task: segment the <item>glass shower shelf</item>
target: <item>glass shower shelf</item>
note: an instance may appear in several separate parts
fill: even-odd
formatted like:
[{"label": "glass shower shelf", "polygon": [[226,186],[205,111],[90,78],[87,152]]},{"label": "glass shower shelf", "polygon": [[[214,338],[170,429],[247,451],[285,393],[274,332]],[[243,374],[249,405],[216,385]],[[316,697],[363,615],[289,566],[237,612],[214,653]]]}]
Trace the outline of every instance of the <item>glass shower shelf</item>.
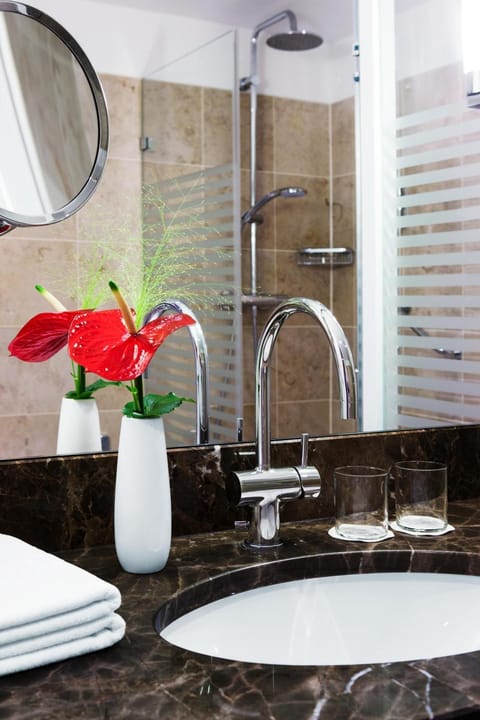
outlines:
[{"label": "glass shower shelf", "polygon": [[336,248],[332,247],[328,248],[319,248],[309,247],[298,250],[297,255],[297,265],[314,265],[330,267],[353,265],[353,260],[354,252],[351,248],[341,247]]}]

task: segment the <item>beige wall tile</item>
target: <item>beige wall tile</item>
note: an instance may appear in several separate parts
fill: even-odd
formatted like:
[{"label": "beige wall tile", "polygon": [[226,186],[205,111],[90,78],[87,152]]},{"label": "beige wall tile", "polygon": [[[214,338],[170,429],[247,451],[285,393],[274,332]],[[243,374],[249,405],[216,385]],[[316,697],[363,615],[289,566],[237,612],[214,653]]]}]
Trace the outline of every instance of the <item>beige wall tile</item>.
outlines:
[{"label": "beige wall tile", "polygon": [[328,400],[309,400],[305,401],[285,402],[275,403],[274,408],[276,415],[275,437],[282,438],[289,438],[298,437],[301,432],[307,431],[313,436],[329,434],[330,430],[330,409]]},{"label": "beige wall tile", "polygon": [[153,81],[144,81],[144,133],[153,139],[154,145],[151,157],[172,163],[201,163],[201,125],[199,121],[202,107],[201,102],[202,90],[198,87]]},{"label": "beige wall tile", "polygon": [[275,109],[274,116],[275,129],[274,138],[274,168],[276,172],[301,174],[327,177],[329,173],[329,107],[323,104],[275,98],[274,105]]},{"label": "beige wall tile", "polygon": [[2,404],[1,414],[51,413],[55,413],[59,410],[61,399],[64,393],[74,387],[71,376],[71,364],[67,355],[66,350],[62,350],[50,359],[44,362],[36,363],[25,362],[8,355],[7,347],[14,334],[8,328],[1,328],[0,333],[1,343],[4,350],[0,356],[0,368]]},{"label": "beige wall tile", "polygon": [[302,296],[318,300],[328,306],[330,306],[330,295],[331,275],[330,270],[319,266],[306,266],[298,265],[296,252],[290,251],[279,251],[277,255],[278,276],[277,281],[278,292],[284,294],[291,296]]},{"label": "beige wall tile", "polygon": [[37,414],[6,416],[0,416],[0,459],[7,459],[19,457],[37,457],[55,455],[58,424],[57,415],[44,414]]},{"label": "beige wall tile", "polygon": [[332,105],[331,110],[332,140],[332,169],[333,175],[341,175],[355,172],[355,150],[354,123],[355,119],[354,114],[354,102],[353,98],[348,98]]},{"label": "beige wall tile", "polygon": [[329,399],[330,393],[330,351],[328,343],[321,328],[317,326],[289,327],[285,324],[277,340],[277,346],[274,352],[278,354],[278,396],[274,396],[277,401],[324,399]]},{"label": "beige wall tile", "polygon": [[232,92],[206,88],[203,91],[203,130],[202,153],[202,163],[206,166],[213,166],[231,163],[233,158],[232,131]]},{"label": "beige wall tile", "polygon": [[75,262],[76,243],[59,241],[18,239],[9,249],[9,262],[0,264],[0,286],[4,289],[0,311],[0,326],[10,326],[12,335],[32,316],[41,312],[50,312],[53,308],[35,291],[35,285],[39,284],[59,294],[59,298],[67,307],[69,303],[69,295],[74,289],[76,279]]},{"label": "beige wall tile", "polygon": [[141,83],[139,79],[108,75],[101,75],[101,81],[106,97],[109,119],[109,159],[127,159],[140,161],[141,157],[140,143],[141,131]]},{"label": "beige wall tile", "polygon": [[327,201],[329,197],[329,183],[327,179],[296,175],[283,175],[275,174],[274,178],[276,187],[283,187],[292,186],[304,188],[308,193],[302,197],[276,200],[274,208],[275,215],[276,245],[277,250],[296,249],[310,246],[317,247],[328,246],[330,242],[329,233],[329,225],[330,215]]}]

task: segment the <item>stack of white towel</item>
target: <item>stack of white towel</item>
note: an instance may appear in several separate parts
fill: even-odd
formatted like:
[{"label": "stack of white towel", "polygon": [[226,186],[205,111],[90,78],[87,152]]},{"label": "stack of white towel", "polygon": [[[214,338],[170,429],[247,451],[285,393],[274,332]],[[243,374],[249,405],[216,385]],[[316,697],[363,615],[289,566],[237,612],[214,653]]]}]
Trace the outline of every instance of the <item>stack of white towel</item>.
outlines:
[{"label": "stack of white towel", "polygon": [[86,571],[13,537],[0,534],[0,676],[16,672],[108,647],[119,641],[125,633],[125,621],[114,611],[120,606],[121,597],[117,588]]}]

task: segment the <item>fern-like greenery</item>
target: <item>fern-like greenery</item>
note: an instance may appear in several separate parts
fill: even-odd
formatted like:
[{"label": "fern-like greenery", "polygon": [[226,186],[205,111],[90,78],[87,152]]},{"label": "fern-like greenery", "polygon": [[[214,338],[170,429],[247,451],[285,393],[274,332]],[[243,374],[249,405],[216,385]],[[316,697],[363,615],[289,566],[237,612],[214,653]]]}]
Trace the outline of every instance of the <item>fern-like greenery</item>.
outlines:
[{"label": "fern-like greenery", "polygon": [[[111,295],[108,285],[110,279],[115,277],[129,303],[136,309],[136,322],[139,327],[145,314],[155,306],[170,297],[181,300],[194,309],[204,308],[213,303],[227,287],[217,281],[220,267],[233,262],[232,252],[223,239],[222,232],[205,219],[202,179],[184,191],[172,180],[159,186],[153,185],[143,187],[143,202],[125,200],[122,204],[122,216],[97,204],[94,211],[88,214],[89,223],[84,225],[81,249],[77,257],[78,307],[90,308],[111,305]],[[168,196],[174,189],[175,203],[170,206],[164,201],[161,192],[166,187]],[[207,247],[202,247],[202,241],[208,237]]]}]

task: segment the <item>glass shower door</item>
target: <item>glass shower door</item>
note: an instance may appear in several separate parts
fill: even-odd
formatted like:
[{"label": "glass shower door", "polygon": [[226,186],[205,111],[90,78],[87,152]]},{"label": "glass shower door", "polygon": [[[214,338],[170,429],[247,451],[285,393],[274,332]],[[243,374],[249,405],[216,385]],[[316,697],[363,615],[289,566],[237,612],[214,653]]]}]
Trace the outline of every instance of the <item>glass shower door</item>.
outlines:
[{"label": "glass shower door", "polygon": [[[237,117],[236,40],[234,32],[228,32],[154,73],[143,81],[143,176],[146,236],[144,251],[152,251],[167,239],[173,262],[180,260],[183,270],[182,276],[169,278],[165,285],[165,297],[180,299],[190,307],[200,322],[208,346],[209,442],[235,441],[237,436],[237,418],[242,415],[242,342],[241,329],[239,225],[238,128],[233,119]],[[188,330],[182,330],[169,337],[150,364],[146,389],[151,392],[173,392],[188,397],[195,397],[195,372],[192,347]],[[178,410],[164,418],[169,446],[190,445],[195,441],[195,407],[185,402]],[[156,215],[160,222],[150,221]]]},{"label": "glass shower door", "polygon": [[[371,385],[368,390],[373,412],[366,420],[367,429],[432,426],[479,421],[480,385],[480,163],[480,110],[468,108],[461,46],[461,0],[428,1],[412,4],[406,0],[382,1],[384,17],[386,4],[392,10],[386,21],[376,6],[376,24],[383,37],[376,47],[385,49],[387,74],[378,72],[375,92],[380,108],[385,97],[390,97],[388,109],[376,115],[382,138],[382,156],[377,188],[380,198],[362,196],[363,218],[377,199],[383,211],[376,229],[378,253],[371,259],[364,227],[362,240],[364,272],[380,261],[382,282],[362,287],[366,305],[375,301],[382,307],[381,317],[363,316],[364,365],[368,365],[374,344],[382,366],[383,395],[374,399]],[[371,137],[371,147],[364,145],[364,155],[360,159],[360,175],[366,162],[378,152],[379,143]],[[360,90],[360,104],[368,99]],[[381,419],[381,427],[367,426]],[[383,354],[378,346],[382,339]]]}]

